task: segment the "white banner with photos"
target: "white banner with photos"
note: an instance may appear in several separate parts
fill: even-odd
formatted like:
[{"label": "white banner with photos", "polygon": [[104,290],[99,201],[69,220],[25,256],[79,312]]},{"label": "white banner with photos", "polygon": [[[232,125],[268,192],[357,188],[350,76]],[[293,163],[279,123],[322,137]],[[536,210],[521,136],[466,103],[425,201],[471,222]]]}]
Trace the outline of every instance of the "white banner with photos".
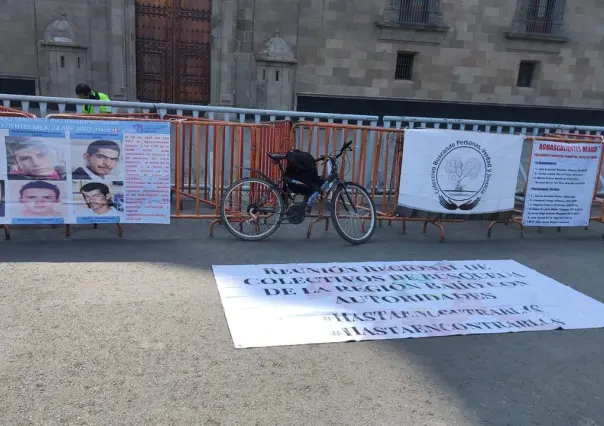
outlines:
[{"label": "white banner with photos", "polygon": [[432,129],[411,129],[405,131],[398,203],[401,206],[436,213],[469,215],[500,212],[512,210],[514,206],[521,154],[524,138],[520,135],[508,135],[479,132]]},{"label": "white banner with photos", "polygon": [[54,120],[15,118],[0,118],[0,224],[28,225],[33,224],[141,223],[169,224],[170,220],[170,128],[168,122],[96,121]]},{"label": "white banner with photos", "polygon": [[214,265],[213,270],[234,344],[238,348],[389,339],[421,338],[441,336],[502,333],[564,329],[604,328],[604,304],[512,260],[475,260],[471,261],[417,261],[338,263],[247,265]]}]

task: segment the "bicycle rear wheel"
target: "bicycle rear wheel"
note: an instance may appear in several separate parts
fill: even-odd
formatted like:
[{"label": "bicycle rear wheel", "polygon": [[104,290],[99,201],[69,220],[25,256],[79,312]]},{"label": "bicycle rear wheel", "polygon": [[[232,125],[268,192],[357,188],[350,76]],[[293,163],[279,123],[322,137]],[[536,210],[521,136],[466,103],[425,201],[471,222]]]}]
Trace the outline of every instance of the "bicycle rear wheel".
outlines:
[{"label": "bicycle rear wheel", "polygon": [[377,215],[375,207],[368,192],[361,185],[354,183],[348,182],[339,185],[335,190],[331,199],[331,218],[337,233],[346,241],[352,244],[357,245],[365,243],[370,239],[376,229]]},{"label": "bicycle rear wheel", "polygon": [[281,194],[271,183],[265,180],[256,178],[245,178],[231,184],[225,192],[222,201],[220,211],[222,222],[230,233],[240,239],[247,241],[259,241],[267,238],[278,229],[282,221],[284,213],[284,206]]}]

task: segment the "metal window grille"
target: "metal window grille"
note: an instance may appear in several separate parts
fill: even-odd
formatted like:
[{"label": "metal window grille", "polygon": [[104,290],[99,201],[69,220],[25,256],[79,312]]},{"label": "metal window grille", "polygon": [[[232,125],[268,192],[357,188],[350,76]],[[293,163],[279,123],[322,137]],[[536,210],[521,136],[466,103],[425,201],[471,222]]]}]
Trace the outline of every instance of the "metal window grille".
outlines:
[{"label": "metal window grille", "polygon": [[402,23],[417,23],[424,24],[429,22],[429,0],[400,0],[400,6],[398,20]]},{"label": "metal window grille", "polygon": [[440,0],[390,0],[388,5],[384,11],[384,20],[389,23],[400,24],[433,25],[439,24],[441,16],[440,9]]},{"label": "metal window grille", "polygon": [[413,69],[413,65],[415,53],[400,52],[397,55],[397,60],[396,64],[395,77],[396,80],[412,80]]},{"label": "metal window grille", "polygon": [[554,16],[556,0],[530,0],[527,13],[527,32],[543,34],[551,34],[554,21]]},{"label": "metal window grille", "polygon": [[519,0],[513,25],[519,31],[532,34],[551,35],[556,36],[563,34],[563,28],[564,14],[566,6],[566,0]]},{"label": "metal window grille", "polygon": [[535,71],[537,64],[536,62],[528,61],[521,61],[520,64],[518,73],[517,84],[518,87],[532,87],[533,80]]}]

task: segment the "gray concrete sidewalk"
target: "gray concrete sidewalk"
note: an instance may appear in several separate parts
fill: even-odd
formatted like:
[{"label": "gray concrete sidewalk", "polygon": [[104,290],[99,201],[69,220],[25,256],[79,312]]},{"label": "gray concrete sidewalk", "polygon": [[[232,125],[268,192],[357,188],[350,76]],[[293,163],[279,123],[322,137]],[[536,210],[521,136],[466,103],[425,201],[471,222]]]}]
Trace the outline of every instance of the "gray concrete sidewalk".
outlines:
[{"label": "gray concrete sidewalk", "polygon": [[371,244],[351,248],[332,231],[326,234],[318,226],[311,240],[304,239],[305,227],[285,226],[266,242],[246,243],[235,240],[220,226],[214,239],[207,238],[208,222],[181,221],[169,226],[125,226],[125,236],[119,240],[112,227],[78,227],[69,241],[58,230],[13,230],[13,240],[0,244],[0,425],[418,425],[604,425],[602,350],[604,346],[604,330],[543,332],[234,350],[211,270],[211,264],[275,263],[386,260],[499,259],[512,258],[604,302],[601,229],[535,232],[527,229],[525,240],[519,240],[517,227],[496,227],[492,240],[486,240],[484,223],[450,224],[447,228],[447,242],[439,245],[435,227],[422,236],[419,224],[409,224],[408,235],[400,236],[400,225],[378,229]]}]

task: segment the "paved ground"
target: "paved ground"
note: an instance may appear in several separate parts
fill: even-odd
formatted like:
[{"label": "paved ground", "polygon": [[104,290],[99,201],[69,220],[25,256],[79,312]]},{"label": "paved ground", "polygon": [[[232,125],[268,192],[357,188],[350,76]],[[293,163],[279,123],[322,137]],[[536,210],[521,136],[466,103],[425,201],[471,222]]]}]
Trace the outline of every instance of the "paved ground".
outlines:
[{"label": "paved ground", "polygon": [[268,241],[254,244],[238,242],[220,228],[215,239],[208,239],[206,222],[185,221],[166,227],[126,226],[126,235],[118,240],[111,227],[77,229],[71,241],[64,239],[60,230],[14,230],[12,242],[0,243],[0,422],[1,426],[29,425],[384,425],[604,425],[604,370],[602,366],[603,330],[545,332],[235,350],[231,340],[211,270],[211,264],[331,261],[478,259],[513,258],[595,298],[604,300],[602,254],[604,243],[596,231],[530,232],[521,241],[515,228],[497,228],[491,241],[484,238],[484,224],[449,225],[446,244],[438,244],[434,228],[422,236],[417,225],[410,225],[408,236],[399,235],[400,226],[379,230],[372,243],[361,247],[348,247],[331,231],[325,236],[318,227],[312,240],[305,241],[302,228],[283,228]]}]

